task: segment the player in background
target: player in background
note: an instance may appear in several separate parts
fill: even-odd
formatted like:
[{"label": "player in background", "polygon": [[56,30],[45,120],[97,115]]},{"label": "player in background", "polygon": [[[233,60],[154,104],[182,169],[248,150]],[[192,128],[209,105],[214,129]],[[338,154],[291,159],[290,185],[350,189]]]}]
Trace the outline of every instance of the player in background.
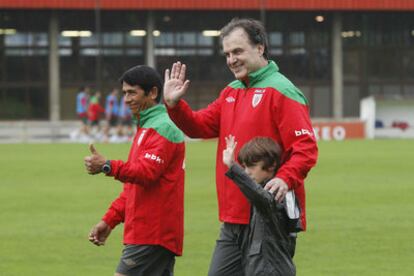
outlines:
[{"label": "player in background", "polygon": [[119,114],[118,119],[119,117],[118,128],[118,134],[121,138],[122,141],[129,141],[133,138],[134,131],[132,127],[133,123],[131,110],[125,101],[125,96],[123,96],[120,101],[119,108]]},{"label": "player in background", "polygon": [[100,105],[101,92],[100,91],[96,91],[92,97],[91,96],[90,103],[88,109],[88,120],[91,138],[95,140],[100,140],[102,135],[101,132],[100,121],[102,117],[103,116],[101,115],[105,113],[105,109]]},{"label": "player in background", "polygon": [[107,95],[105,103],[105,111],[106,125],[104,129],[104,141],[108,141],[111,135],[113,129],[116,129],[118,124],[118,108],[119,110],[118,96],[119,92],[117,88],[113,88],[109,94]]},{"label": "player in background", "polygon": [[90,88],[87,86],[83,86],[85,87],[80,87],[76,97],[76,110],[77,116],[80,121],[81,125],[79,129],[74,134],[70,135],[74,137],[71,138],[77,138],[84,139],[89,135],[88,122],[88,114],[87,116],[89,102],[90,92]]}]

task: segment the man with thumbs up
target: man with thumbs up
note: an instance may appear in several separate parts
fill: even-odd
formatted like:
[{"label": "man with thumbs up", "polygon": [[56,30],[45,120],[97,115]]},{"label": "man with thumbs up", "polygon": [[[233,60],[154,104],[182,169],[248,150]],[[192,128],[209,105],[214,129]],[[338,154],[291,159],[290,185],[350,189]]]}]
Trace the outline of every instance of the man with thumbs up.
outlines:
[{"label": "man with thumbs up", "polygon": [[91,143],[90,148],[91,155],[84,158],[87,173],[94,175],[102,173],[123,183],[123,191],[112,203],[100,222],[93,227],[89,235],[89,241],[98,246],[103,245],[114,227],[120,223],[124,222],[124,237],[123,242],[125,246],[118,266],[115,275],[172,275],[176,256],[182,255],[183,231],[184,163],[185,147],[183,134],[169,118],[164,105],[159,104],[162,93],[162,81],[160,75],[150,67],[141,65],[132,68],[125,72],[120,79],[124,96],[124,100],[138,120],[137,132],[133,140],[130,152],[127,161],[117,160],[110,160],[100,154]]}]

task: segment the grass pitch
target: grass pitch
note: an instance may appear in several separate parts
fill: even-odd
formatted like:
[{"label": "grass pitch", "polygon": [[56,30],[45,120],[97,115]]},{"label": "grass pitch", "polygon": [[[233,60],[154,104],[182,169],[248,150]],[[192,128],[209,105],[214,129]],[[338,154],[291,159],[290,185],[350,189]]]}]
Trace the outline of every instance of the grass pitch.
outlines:
[{"label": "grass pitch", "polygon": [[[310,173],[306,182],[308,231],[299,235],[295,259],[298,275],[345,275],[412,275],[414,255],[414,199],[413,164],[414,142],[410,140],[378,140],[370,141],[321,142],[318,166]],[[95,247],[86,240],[90,229],[102,216],[111,202],[121,192],[121,184],[108,177],[87,175],[83,166],[83,157],[88,154],[87,145],[71,144],[14,144],[0,146],[0,275],[10,276],[31,275],[112,275],[121,253],[122,225],[113,231],[105,247]],[[217,206],[214,179],[214,167],[216,147],[214,142],[187,143],[185,207],[185,233],[184,256],[176,259],[175,276],[191,276],[206,275],[211,255],[218,233]],[[110,159],[126,159],[130,145],[98,145],[96,149]]]}]

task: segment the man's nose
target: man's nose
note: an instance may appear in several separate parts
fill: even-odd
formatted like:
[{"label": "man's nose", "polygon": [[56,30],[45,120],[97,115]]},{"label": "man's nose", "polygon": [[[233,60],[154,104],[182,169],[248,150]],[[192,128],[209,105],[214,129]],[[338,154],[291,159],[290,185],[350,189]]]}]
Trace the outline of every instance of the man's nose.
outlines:
[{"label": "man's nose", "polygon": [[236,56],[232,54],[229,54],[227,58],[228,59],[228,63],[230,63],[231,64],[236,62],[237,60]]}]

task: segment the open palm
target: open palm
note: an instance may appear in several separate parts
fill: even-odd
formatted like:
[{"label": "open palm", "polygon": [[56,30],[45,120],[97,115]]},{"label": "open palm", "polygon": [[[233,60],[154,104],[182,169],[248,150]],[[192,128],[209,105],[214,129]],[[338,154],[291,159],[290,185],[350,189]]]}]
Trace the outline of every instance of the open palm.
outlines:
[{"label": "open palm", "polygon": [[168,68],[165,72],[164,93],[164,99],[166,103],[169,107],[174,107],[187,91],[190,81],[185,79],[186,69],[186,65],[179,62],[173,64],[171,71]]}]

